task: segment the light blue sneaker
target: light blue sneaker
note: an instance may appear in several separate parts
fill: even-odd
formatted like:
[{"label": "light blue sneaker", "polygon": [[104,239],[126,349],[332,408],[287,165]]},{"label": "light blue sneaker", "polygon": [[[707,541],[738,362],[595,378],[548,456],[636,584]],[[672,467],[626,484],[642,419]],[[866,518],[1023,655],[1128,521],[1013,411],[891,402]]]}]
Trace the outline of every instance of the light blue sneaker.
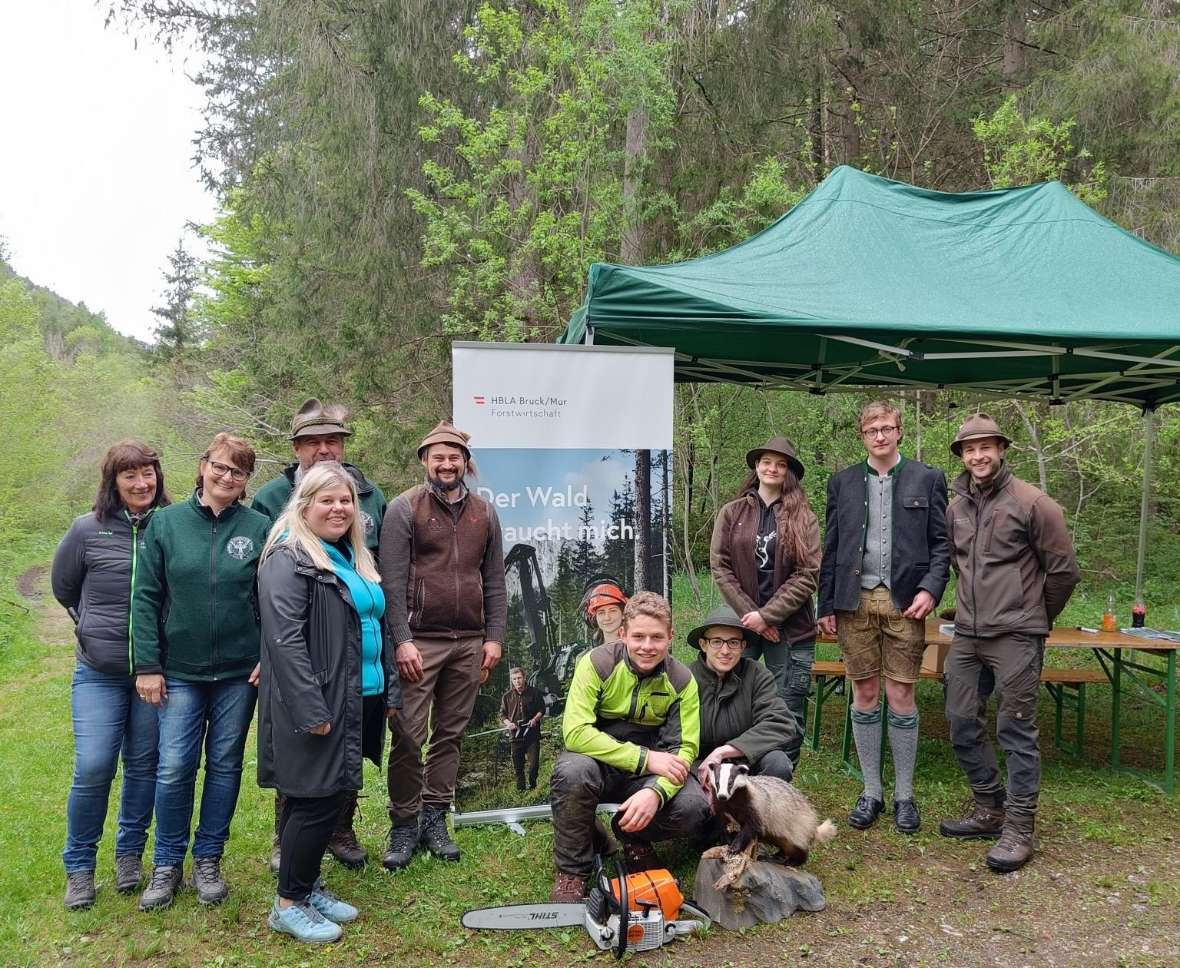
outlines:
[{"label": "light blue sneaker", "polygon": [[316,908],[306,902],[297,902],[286,908],[279,908],[277,898],[267,919],[268,926],[274,931],[288,934],[301,941],[314,944],[328,944],[339,940],[343,933],[339,925],[324,918]]},{"label": "light blue sneaker", "polygon": [[357,920],[359,913],[357,908],[343,901],[326,888],[321,881],[317,881],[307,899],[308,903],[312,906],[322,915],[330,921],[339,925]]}]

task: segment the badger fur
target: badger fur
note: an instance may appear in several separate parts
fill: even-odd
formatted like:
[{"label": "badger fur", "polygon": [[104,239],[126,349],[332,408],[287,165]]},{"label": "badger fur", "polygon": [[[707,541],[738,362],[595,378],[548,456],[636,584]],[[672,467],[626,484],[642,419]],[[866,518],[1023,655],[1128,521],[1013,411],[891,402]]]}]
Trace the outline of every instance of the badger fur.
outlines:
[{"label": "badger fur", "polygon": [[[724,852],[728,859],[744,853],[743,868],[756,857],[760,841],[778,847],[781,859],[789,865],[798,866],[806,862],[812,845],[828,843],[838,834],[835,824],[829,819],[821,823],[806,796],[789,783],[773,776],[750,776],[748,765],[739,761],[723,761],[710,769],[711,794],[716,814],[729,822],[729,829],[737,833]],[[708,851],[706,856],[718,855]]]}]

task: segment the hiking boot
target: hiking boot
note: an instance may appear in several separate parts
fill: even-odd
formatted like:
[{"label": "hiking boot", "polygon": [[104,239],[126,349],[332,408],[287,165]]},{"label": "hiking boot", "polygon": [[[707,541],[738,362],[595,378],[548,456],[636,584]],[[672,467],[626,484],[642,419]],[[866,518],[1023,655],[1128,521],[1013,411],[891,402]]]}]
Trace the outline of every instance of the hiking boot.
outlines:
[{"label": "hiking boot", "polygon": [[281,846],[278,836],[273,839],[272,848],[268,864],[272,875],[278,875],[280,870],[281,862]]},{"label": "hiking boot", "polygon": [[67,910],[82,910],[90,907],[96,902],[96,894],[95,875],[93,870],[67,872],[67,886],[64,898],[64,905]]},{"label": "hiking boot", "polygon": [[172,865],[158,865],[154,866],[148,885],[141,895],[139,902],[139,910],[146,911],[165,909],[172,904],[183,883],[183,863]]},{"label": "hiking boot", "polygon": [[1004,825],[1003,831],[998,842],[986,855],[986,864],[992,870],[1003,873],[1014,871],[1022,867],[1031,859],[1034,852],[1034,840],[1032,831],[1017,828],[1009,822]]},{"label": "hiking boot", "polygon": [[328,852],[342,864],[351,869],[359,869],[364,867],[369,853],[358,841],[355,833],[353,820],[357,805],[356,793],[349,793],[342,804],[335,828],[328,841]]},{"label": "hiking boot", "polygon": [[420,819],[421,831],[419,841],[431,854],[448,861],[460,861],[460,848],[452,840],[447,827],[445,810],[424,805]]},{"label": "hiking boot", "polygon": [[274,931],[288,934],[302,942],[316,944],[328,944],[339,940],[343,932],[339,925],[327,919],[307,901],[297,902],[286,908],[279,908],[277,898],[267,919],[268,926]]},{"label": "hiking boot", "polygon": [[585,892],[586,878],[578,875],[565,873],[557,871],[550,899],[551,903],[577,903],[584,900]]},{"label": "hiking boot", "polygon": [[849,825],[858,830],[866,830],[875,824],[884,807],[883,800],[861,795],[858,799],[848,818]]},{"label": "hiking boot", "polygon": [[383,866],[392,871],[400,870],[408,866],[419,843],[420,829],[417,820],[408,824],[396,824],[391,827],[388,839],[388,848],[382,859]]},{"label": "hiking boot", "polygon": [[356,920],[359,915],[359,909],[343,901],[325,887],[318,879],[307,899],[308,903],[322,915],[330,921],[339,924],[349,923]]},{"label": "hiking boot", "polygon": [[197,893],[199,903],[206,905],[220,904],[228,896],[229,888],[221,874],[220,867],[221,857],[205,857],[203,858],[194,858],[193,871],[193,883]]},{"label": "hiking boot", "polygon": [[137,855],[122,855],[116,857],[115,872],[115,886],[119,893],[128,894],[138,890],[143,879],[142,858]]},{"label": "hiking boot", "polygon": [[921,817],[914,798],[893,801],[893,808],[895,828],[900,832],[907,835],[913,835],[920,831],[921,823]]},{"label": "hiking boot", "polygon": [[964,814],[961,818],[943,820],[939,826],[939,833],[945,837],[964,839],[992,839],[1000,836],[1004,828],[1005,812],[998,795],[976,795],[964,806]]},{"label": "hiking boot", "polygon": [[623,845],[624,865],[629,873],[658,869],[664,866],[652,846],[648,843],[639,841],[627,840]]}]

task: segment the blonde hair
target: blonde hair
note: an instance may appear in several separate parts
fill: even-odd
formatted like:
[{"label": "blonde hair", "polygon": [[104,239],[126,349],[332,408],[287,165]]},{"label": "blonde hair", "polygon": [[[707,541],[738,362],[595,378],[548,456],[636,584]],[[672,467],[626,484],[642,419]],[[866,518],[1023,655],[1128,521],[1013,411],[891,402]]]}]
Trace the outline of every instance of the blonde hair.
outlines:
[{"label": "blonde hair", "polygon": [[629,625],[631,621],[641,616],[652,618],[662,622],[670,631],[672,627],[672,612],[667,600],[657,593],[649,591],[640,591],[631,597],[623,609],[623,627]]},{"label": "blonde hair", "polygon": [[336,569],[324,548],[321,540],[309,526],[304,515],[320,492],[329,488],[346,486],[352,496],[354,511],[352,522],[345,537],[351,547],[354,568],[362,577],[375,582],[381,580],[372,556],[365,544],[359,499],[354,479],[341,464],[333,461],[316,463],[302,475],[287,504],[272,528],[260,558],[264,560],[281,544],[290,544],[302,548],[318,569],[335,572]]},{"label": "blonde hair", "polygon": [[901,412],[893,403],[885,400],[876,400],[866,404],[861,408],[858,418],[858,431],[863,430],[865,424],[872,420],[882,416],[888,416],[895,420],[900,430],[902,421]]}]

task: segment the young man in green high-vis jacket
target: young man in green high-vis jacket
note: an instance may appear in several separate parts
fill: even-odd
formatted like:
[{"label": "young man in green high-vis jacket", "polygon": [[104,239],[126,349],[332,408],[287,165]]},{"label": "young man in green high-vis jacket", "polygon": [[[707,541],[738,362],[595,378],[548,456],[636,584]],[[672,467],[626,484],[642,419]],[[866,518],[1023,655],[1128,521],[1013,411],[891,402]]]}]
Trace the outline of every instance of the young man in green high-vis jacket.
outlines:
[{"label": "young man in green high-vis jacket", "polygon": [[595,813],[598,802],[619,800],[618,826],[625,838],[630,870],[658,867],[650,842],[697,833],[710,815],[707,800],[690,767],[698,752],[700,707],[697,686],[689,669],[668,654],[672,639],[671,609],[662,596],[642,591],[631,598],[624,609],[623,640],[599,646],[580,659],[567,694],[563,723],[564,753],[557,759],[551,782],[551,800],[554,829],[556,878],[552,898],[555,902],[579,901],[593,868]]}]

